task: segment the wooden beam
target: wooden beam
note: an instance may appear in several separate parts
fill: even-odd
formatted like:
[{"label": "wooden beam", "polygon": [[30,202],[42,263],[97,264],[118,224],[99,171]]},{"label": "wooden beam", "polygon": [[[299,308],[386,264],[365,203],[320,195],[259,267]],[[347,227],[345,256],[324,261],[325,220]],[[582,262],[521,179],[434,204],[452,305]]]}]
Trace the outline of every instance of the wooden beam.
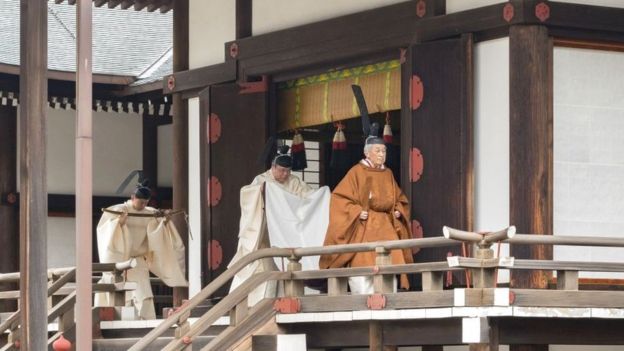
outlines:
[{"label": "wooden beam", "polygon": [[238,39],[244,38],[252,36],[252,6],[253,0],[236,0],[236,31],[235,38]]},{"label": "wooden beam", "polygon": [[553,46],[575,48],[595,50],[599,50],[620,52],[624,52],[624,43],[620,42],[614,42],[598,41],[577,39],[561,38],[555,37],[553,41]]},{"label": "wooden beam", "polygon": [[165,77],[163,80],[163,89],[164,93],[173,93],[186,91],[206,87],[210,85],[233,81],[235,81],[237,77],[236,68],[236,61],[230,60],[223,63],[213,65],[196,69],[176,72],[174,69],[173,78],[174,84],[171,85],[170,77]]},{"label": "wooden beam", "polygon": [[[173,94],[173,203],[174,208],[188,212],[188,137],[188,106],[186,101],[182,99],[181,94]],[[178,0],[174,3],[173,26],[173,71],[177,72],[187,70],[189,66],[189,0]],[[182,238],[187,249],[186,253],[188,258],[188,236],[183,234],[188,232],[187,223],[181,215],[172,220],[179,232],[183,233]],[[174,288],[174,307],[180,306],[183,299],[188,298],[188,288]]]},{"label": "wooden beam", "polygon": [[541,344],[547,346],[542,350],[548,350],[547,344],[588,345],[624,345],[624,335],[621,331],[624,326],[624,320],[620,319],[582,318],[523,318],[503,317],[496,319],[499,330],[499,340],[500,344],[531,344]]},{"label": "wooden beam", "polygon": [[[0,195],[4,197],[7,193],[17,193],[17,111],[16,107],[10,106],[0,106]],[[19,212],[17,207],[4,205],[0,203],[0,245],[3,249],[3,253],[0,257],[0,271],[5,272],[14,272],[19,270]],[[3,300],[0,304],[0,312],[4,312],[15,311],[17,307],[16,303]],[[16,289],[14,285],[0,285],[1,290],[7,290]]]},{"label": "wooden beam", "polygon": [[[543,26],[511,26],[510,31],[510,181],[510,222],[517,227],[519,232],[542,234],[553,234],[552,168],[553,164],[552,99],[552,42],[549,38],[548,29]],[[550,274],[540,271],[519,271],[513,270],[511,276],[511,286],[526,288],[546,288]],[[519,259],[552,259],[552,248],[544,245],[511,245],[511,255]]]},{"label": "wooden beam", "polygon": [[46,70],[47,64],[47,1],[39,1],[21,0],[20,25],[20,136],[20,192],[25,200],[20,202],[20,273],[23,278],[20,282],[21,338],[22,349],[30,350],[47,350],[47,224],[46,130],[47,84]]}]

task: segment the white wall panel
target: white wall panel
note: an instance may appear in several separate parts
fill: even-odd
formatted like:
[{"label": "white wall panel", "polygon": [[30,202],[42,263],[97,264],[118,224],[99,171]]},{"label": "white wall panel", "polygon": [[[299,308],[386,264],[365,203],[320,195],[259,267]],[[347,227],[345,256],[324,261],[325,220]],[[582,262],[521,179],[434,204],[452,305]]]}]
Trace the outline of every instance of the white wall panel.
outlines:
[{"label": "white wall panel", "polygon": [[499,3],[505,2],[507,1],[495,0],[446,0],[446,9],[448,14],[452,13],[459,12],[475,8],[487,6]]},{"label": "white wall panel", "polygon": [[193,234],[193,239],[189,238],[189,296],[192,296],[201,290],[201,258],[202,254],[201,249],[201,200],[200,153],[199,149],[200,145],[200,121],[199,98],[188,99],[189,141],[189,223],[191,231]]},{"label": "white wall panel", "polygon": [[235,0],[190,0],[189,7],[189,65],[191,69],[210,65],[223,62],[225,56],[224,43],[235,39]]},{"label": "white wall panel", "polygon": [[[624,225],[624,135],[624,84],[621,78],[624,74],[624,53],[555,47],[554,52],[554,235],[579,235],[622,236]],[[565,247],[554,247],[554,258],[561,260],[606,261],[621,262],[622,249]],[[624,278],[624,274],[582,273],[583,277],[615,277]]]},{"label": "white wall panel", "polygon": [[[475,182],[475,218],[474,223],[476,231],[484,231],[501,229],[509,225],[509,69],[509,38],[502,38],[476,44],[474,49],[475,77],[474,97],[475,105],[474,119],[475,123],[475,158],[474,162]],[[499,281],[508,281],[508,271],[500,271],[499,276]],[[501,255],[506,257],[509,253],[508,244],[501,247]]]},{"label": "white wall panel", "polygon": [[162,187],[171,187],[173,183],[172,181],[173,171],[173,153],[172,146],[173,142],[172,125],[163,125],[158,127],[158,163],[157,167],[158,177],[158,185]]}]

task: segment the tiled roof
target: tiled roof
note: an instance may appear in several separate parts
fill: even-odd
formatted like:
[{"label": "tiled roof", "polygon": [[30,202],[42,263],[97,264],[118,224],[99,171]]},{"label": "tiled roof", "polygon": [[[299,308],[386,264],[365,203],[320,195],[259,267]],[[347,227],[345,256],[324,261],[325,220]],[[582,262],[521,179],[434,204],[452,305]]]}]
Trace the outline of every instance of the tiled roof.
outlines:
[{"label": "tiled roof", "polygon": [[[129,11],[119,8],[93,7],[93,74],[130,76],[142,81],[147,79],[156,80],[171,72],[171,60],[162,60],[172,49],[172,12],[165,13],[142,11]],[[66,3],[58,4],[51,1],[48,4],[48,66],[50,70],[66,71],[75,72],[76,52],[76,7]],[[19,22],[20,0],[1,0],[0,5],[0,32],[3,38],[0,42],[0,63],[19,66]],[[146,76],[145,72],[152,73]]]}]

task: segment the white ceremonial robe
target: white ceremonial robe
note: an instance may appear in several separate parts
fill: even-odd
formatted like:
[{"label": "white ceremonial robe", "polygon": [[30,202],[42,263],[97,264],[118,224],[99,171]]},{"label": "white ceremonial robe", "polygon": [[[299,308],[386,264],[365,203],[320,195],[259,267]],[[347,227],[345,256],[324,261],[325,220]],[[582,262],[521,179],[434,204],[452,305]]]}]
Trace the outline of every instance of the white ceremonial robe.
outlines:
[{"label": "white ceremonial robe", "polygon": [[[255,177],[251,184],[241,188],[240,195],[241,216],[240,220],[237,251],[229,264],[228,268],[244,256],[259,249],[270,247],[264,211],[264,205],[262,195],[262,186],[266,182],[276,185],[286,191],[297,196],[302,197],[313,191],[307,184],[294,175],[290,175],[286,182],[282,183],[277,182],[269,170]],[[278,270],[272,258],[267,258],[253,263],[244,268],[236,274],[230,287],[230,293],[255,273]],[[266,297],[273,297],[277,295],[277,285],[274,280],[260,285],[249,294],[248,305],[252,306]]]},{"label": "white ceremonial robe", "polygon": [[[127,271],[126,275],[127,281],[137,282],[137,289],[126,294],[126,305],[135,306],[138,316],[142,319],[156,319],[149,276],[150,271],[161,279],[170,287],[188,286],[185,276],[185,248],[181,238],[175,227],[171,222],[165,223],[165,218],[147,217],[133,217],[129,216],[123,226],[119,225],[119,215],[104,212],[98,224],[97,231],[97,239],[100,262],[105,263],[115,263],[125,261],[131,258],[136,258],[138,263],[136,267]],[[140,211],[133,209],[131,199],[122,204],[116,205],[107,208],[114,211],[145,214],[151,214],[156,211],[152,206]],[[113,302],[108,300],[108,293],[97,293],[95,300],[95,306],[111,306]],[[103,275],[102,282],[107,283],[113,282],[111,273]]]}]

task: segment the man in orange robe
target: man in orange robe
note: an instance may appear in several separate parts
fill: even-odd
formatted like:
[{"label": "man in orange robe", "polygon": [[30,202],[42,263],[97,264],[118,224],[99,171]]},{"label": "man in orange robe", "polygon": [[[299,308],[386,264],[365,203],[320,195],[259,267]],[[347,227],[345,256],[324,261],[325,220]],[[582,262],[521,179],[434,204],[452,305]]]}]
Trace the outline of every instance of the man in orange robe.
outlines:
[{"label": "man in orange robe", "polygon": [[[383,140],[376,136],[375,123],[371,129],[373,133],[367,138],[364,150],[365,158],[351,168],[334,190],[331,197],[329,225],[323,245],[332,245],[406,239],[411,238],[409,227],[409,205],[406,197],[402,192],[395,180],[392,171],[384,165],[386,158],[386,147]],[[326,255],[321,256],[319,263],[320,268],[361,267],[375,265],[375,251]],[[368,294],[372,293],[372,277],[351,277],[349,283],[352,293]],[[392,264],[413,263],[413,257],[409,249],[391,251]],[[401,275],[401,287],[407,289],[409,285],[406,276]]]}]

